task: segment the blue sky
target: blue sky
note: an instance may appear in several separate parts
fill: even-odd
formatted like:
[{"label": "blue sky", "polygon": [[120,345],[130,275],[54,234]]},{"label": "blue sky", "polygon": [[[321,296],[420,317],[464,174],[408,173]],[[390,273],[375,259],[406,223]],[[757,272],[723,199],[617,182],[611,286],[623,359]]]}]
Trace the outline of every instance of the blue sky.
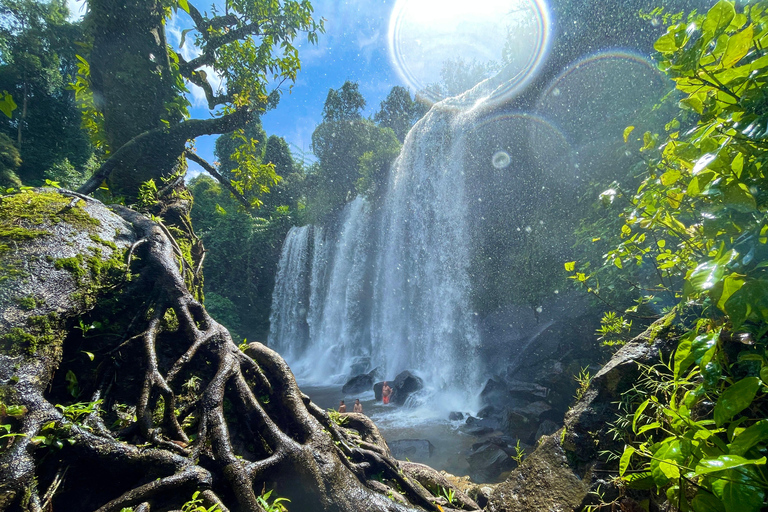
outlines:
[{"label": "blue sky", "polygon": [[[394,85],[404,85],[414,90],[439,79],[436,63],[446,59],[460,57],[482,61],[500,57],[506,27],[516,24],[520,12],[537,8],[543,0],[484,0],[474,3],[456,0],[314,0],[315,18],[324,18],[326,33],[321,34],[317,45],[310,45],[304,37],[298,43],[302,68],[291,90],[284,84],[282,98],[277,108],[266,113],[261,120],[267,134],[282,136],[292,145],[296,158],[301,151],[310,153],[311,135],[321,118],[322,108],[329,89],[338,88],[347,80],[358,82],[367,105],[364,115],[372,115]],[[167,28],[169,42],[178,47],[182,29],[192,25],[181,11],[179,17],[170,21]],[[202,90],[191,85],[192,117],[204,118],[210,115],[206,107]],[[215,136],[197,138],[198,154],[212,162]],[[74,18],[83,13],[84,0],[68,0]],[[196,49],[190,43],[191,36],[181,50],[188,58],[194,57]],[[397,59],[390,58],[390,39],[398,41]],[[397,18],[397,31],[390,27],[390,20]],[[208,4],[191,0],[199,9]],[[402,66],[411,66],[404,75]],[[406,74],[413,83],[407,83]]]}]

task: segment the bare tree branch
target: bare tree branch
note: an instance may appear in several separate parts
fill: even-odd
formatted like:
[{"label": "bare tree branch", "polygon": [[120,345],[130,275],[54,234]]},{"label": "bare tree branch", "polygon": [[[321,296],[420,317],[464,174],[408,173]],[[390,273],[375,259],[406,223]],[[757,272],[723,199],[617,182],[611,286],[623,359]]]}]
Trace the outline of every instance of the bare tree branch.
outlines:
[{"label": "bare tree branch", "polygon": [[220,174],[214,167],[201,157],[194,153],[188,151],[184,153],[186,158],[193,161],[201,166],[207,172],[228,189],[238,201],[242,203],[247,209],[251,208],[249,201],[232,185],[230,181]]}]

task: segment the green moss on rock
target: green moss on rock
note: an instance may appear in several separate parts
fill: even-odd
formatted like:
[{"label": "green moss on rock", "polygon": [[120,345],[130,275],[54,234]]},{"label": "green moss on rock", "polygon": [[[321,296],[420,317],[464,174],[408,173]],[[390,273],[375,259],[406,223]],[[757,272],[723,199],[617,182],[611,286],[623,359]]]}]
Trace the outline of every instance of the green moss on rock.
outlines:
[{"label": "green moss on rock", "polygon": [[60,222],[66,222],[78,227],[89,228],[99,225],[99,221],[90,216],[82,207],[84,203],[83,199],[74,198],[50,191],[24,191],[10,195],[0,196],[0,239],[19,240],[26,240],[50,234],[50,224],[56,224]]}]

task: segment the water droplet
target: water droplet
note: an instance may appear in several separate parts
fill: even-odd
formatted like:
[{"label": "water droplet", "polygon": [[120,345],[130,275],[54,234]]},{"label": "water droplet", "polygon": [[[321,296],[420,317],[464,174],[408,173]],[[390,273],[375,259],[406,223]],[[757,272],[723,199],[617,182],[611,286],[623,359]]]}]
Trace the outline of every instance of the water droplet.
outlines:
[{"label": "water droplet", "polygon": [[531,233],[532,231],[532,230],[531,226],[527,226],[526,225],[525,230],[527,233]]},{"label": "water droplet", "polygon": [[561,93],[561,92],[559,88],[554,88],[551,92],[552,96],[554,96],[556,97],[560,95]]},{"label": "water droplet", "polygon": [[559,290],[557,289],[555,289],[554,292],[554,294],[559,294]]},{"label": "water droplet", "polygon": [[492,158],[492,164],[496,169],[500,169],[508,167],[510,165],[511,161],[509,154],[503,151],[497,151]]},{"label": "water droplet", "polygon": [[539,307],[537,307],[535,311],[538,313],[540,313],[544,310],[543,309],[540,305]]}]

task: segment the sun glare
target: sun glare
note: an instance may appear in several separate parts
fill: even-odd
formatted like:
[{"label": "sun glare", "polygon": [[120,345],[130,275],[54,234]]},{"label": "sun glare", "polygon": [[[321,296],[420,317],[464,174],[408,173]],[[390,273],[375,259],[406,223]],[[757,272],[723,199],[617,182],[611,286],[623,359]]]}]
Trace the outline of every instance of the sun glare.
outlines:
[{"label": "sun glare", "polygon": [[399,0],[392,12],[389,29],[389,51],[391,61],[404,83],[434,102],[446,96],[460,93],[486,78],[498,73],[504,76],[503,82],[514,82],[499,94],[508,97],[533,75],[546,49],[549,21],[547,9],[542,0],[487,0],[480,2],[468,2],[457,0]]}]

